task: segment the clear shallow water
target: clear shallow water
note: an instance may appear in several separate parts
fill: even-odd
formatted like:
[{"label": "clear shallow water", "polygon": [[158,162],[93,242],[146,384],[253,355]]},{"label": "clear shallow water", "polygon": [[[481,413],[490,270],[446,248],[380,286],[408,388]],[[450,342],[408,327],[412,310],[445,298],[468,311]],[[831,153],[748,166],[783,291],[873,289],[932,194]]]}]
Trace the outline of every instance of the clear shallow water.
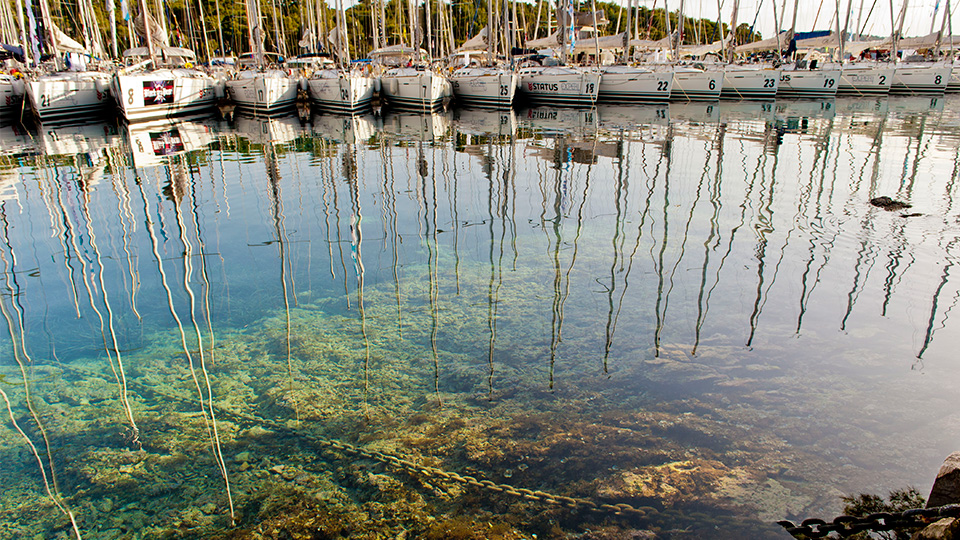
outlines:
[{"label": "clear shallow water", "polygon": [[[0,466],[6,486],[0,498],[0,536],[49,538],[73,535],[69,512],[83,538],[298,537],[318,530],[331,537],[577,537],[603,529],[652,529],[664,537],[785,537],[772,521],[836,514],[843,494],[885,492],[911,484],[926,493],[941,461],[958,443],[955,305],[960,291],[955,277],[960,210],[954,200],[960,143],[960,100],[894,99],[745,103],[508,112],[459,111],[440,115],[260,120],[240,118],[232,125],[207,119],[121,128],[103,125],[36,131],[2,128],[0,238],[5,346],[0,366],[10,410],[0,434]],[[661,513],[635,520],[571,511],[393,469],[347,453],[325,453],[316,438],[334,439],[440,469],[568,496],[657,508]],[[867,203],[880,194],[911,202],[911,209],[888,213]]]}]

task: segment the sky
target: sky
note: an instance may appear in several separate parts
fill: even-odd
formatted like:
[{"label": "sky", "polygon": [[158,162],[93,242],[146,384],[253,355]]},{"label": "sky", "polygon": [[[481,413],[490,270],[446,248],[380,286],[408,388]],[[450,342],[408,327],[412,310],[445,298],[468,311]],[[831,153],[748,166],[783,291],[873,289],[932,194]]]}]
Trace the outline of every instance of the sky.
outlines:
[{"label": "sky", "polygon": [[[738,23],[752,24],[756,20],[756,29],[765,37],[772,37],[774,32],[774,1],[778,18],[782,17],[783,24],[782,29],[790,29],[795,0],[740,0],[738,14]],[[848,9],[852,9],[849,27],[852,32],[862,8],[861,26],[865,28],[864,34],[883,36],[891,34],[890,0],[839,0],[841,12],[841,25]],[[837,0],[798,0],[797,31],[836,29]],[[942,17],[946,10],[946,0],[909,0],[903,36],[917,36],[929,34],[936,6],[939,2],[934,32],[940,29]],[[719,1],[723,21],[729,23],[732,16],[733,0],[684,0],[684,14],[716,20]],[[960,35],[960,0],[950,0],[954,35]],[[665,0],[639,0],[639,6],[662,8]],[[675,10],[680,7],[680,0],[666,0],[668,9]],[[893,0],[893,9],[898,15],[903,5],[903,0]],[[613,0],[625,4],[625,0]],[[872,6],[873,11],[867,19]]]}]

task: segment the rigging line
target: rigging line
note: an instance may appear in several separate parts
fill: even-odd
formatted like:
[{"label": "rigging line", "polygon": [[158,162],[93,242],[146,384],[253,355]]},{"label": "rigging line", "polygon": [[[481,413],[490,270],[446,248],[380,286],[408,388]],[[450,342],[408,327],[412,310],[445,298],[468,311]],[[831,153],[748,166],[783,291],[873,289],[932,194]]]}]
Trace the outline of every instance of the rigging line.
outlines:
[{"label": "rigging line", "polygon": [[[200,402],[200,408],[208,433],[210,432],[209,419],[206,414],[205,398],[200,386],[199,378],[196,373],[193,356],[187,343],[183,323],[176,310],[173,300],[173,295],[163,264],[163,260],[159,254],[158,241],[153,229],[154,224],[150,215],[150,206],[139,177],[136,182],[143,202],[145,226],[151,241],[152,250],[157,263],[157,267],[161,277],[161,284],[166,292],[168,308],[177,326],[181,339],[181,345],[188,362],[189,369],[197,391]],[[158,207],[158,215],[160,210]]]},{"label": "rigging line", "polygon": [[[81,252],[77,242],[78,235],[77,231],[79,227],[75,226],[66,209],[63,197],[63,189],[61,189],[61,183],[58,178],[53,183],[57,190],[57,201],[60,207],[68,231],[70,231],[70,243],[73,249],[81,263],[81,275],[84,286],[87,292],[88,300],[91,307],[97,315],[100,325],[100,334],[103,347],[108,357],[108,361],[115,378],[119,385],[120,381],[120,376],[117,371],[111,352],[106,339],[105,325],[102,313],[97,306],[94,298],[94,294],[87,276],[88,270],[87,263],[87,259]],[[59,170],[55,165],[55,169],[59,175]]]},{"label": "rigging line", "polygon": [[[187,239],[182,212],[180,206],[182,201],[180,197],[174,196],[172,200],[180,239],[184,249],[183,264],[184,273],[183,286],[189,298],[189,309],[190,319],[196,335],[200,366],[207,392],[207,402],[214,447],[214,455],[225,483],[225,488],[229,506],[232,526],[235,523],[235,514],[228,473],[222,452],[220,438],[213,403],[212,387],[206,364],[203,339],[196,316],[196,297],[190,284],[193,270],[192,261],[194,248],[191,242]],[[181,167],[183,166],[183,155],[175,163]],[[182,170],[176,173],[181,180]],[[201,259],[203,258],[202,247],[201,243],[200,250]],[[191,200],[191,204],[195,204],[195,200]]]},{"label": "rigging line", "polygon": [[[0,298],[0,309],[6,321],[11,340],[14,358],[20,370],[24,386],[24,399],[31,416],[40,432],[44,442],[49,464],[54,493],[59,494],[60,489],[53,464],[52,450],[46,429],[43,425],[33,403],[29,386],[29,379],[24,360],[32,367],[34,363],[26,348],[23,314],[14,300],[18,295],[20,287],[11,287],[11,277],[15,271],[15,264],[16,258],[9,237],[9,224],[7,220],[4,202],[0,204],[0,217],[3,223],[3,242],[9,250],[11,261],[8,262],[5,250],[0,250],[0,259],[3,263],[6,289],[11,299],[11,304],[17,313],[17,329],[15,330],[14,319],[7,309],[6,304]],[[23,354],[23,359],[18,352],[17,344],[18,340]]]},{"label": "rigging line", "polygon": [[81,540],[81,535],[74,514],[54,493],[51,489],[42,460],[36,447],[32,441],[17,422],[13,413],[10,399],[4,390],[0,387],[0,396],[4,401],[12,424],[30,448],[32,454],[37,461],[40,472],[42,476],[46,492],[50,498],[63,514],[67,516],[71,522],[72,530],[77,540]]},{"label": "rigging line", "polygon": [[109,300],[104,278],[104,267],[99,249],[97,245],[89,206],[90,200],[89,192],[83,188],[82,193],[81,208],[84,215],[90,245],[94,252],[98,269],[97,274],[103,301],[108,317],[108,327],[116,358],[117,370],[121,387],[121,401],[132,428],[130,443],[140,446],[139,435],[140,431],[136,424],[128,397],[128,390],[122,355],[114,325],[114,315]]},{"label": "rigging line", "polygon": [[288,255],[286,250],[288,242],[284,230],[284,212],[281,194],[279,169],[273,144],[268,144],[264,149],[264,159],[267,170],[269,187],[268,195],[271,201],[271,208],[273,215],[273,223],[278,245],[278,255],[280,262],[280,274],[283,297],[285,320],[286,363],[292,401],[297,418],[297,422],[300,423],[300,410],[298,401],[293,396],[294,373],[293,373],[291,343],[291,333],[290,294],[288,290],[287,275],[287,265]]},{"label": "rigging line", "polygon": [[[140,286],[139,276],[135,268],[133,255],[131,254],[129,237],[131,232],[135,232],[135,227],[129,232],[127,228],[127,219],[129,208],[129,197],[124,185],[121,181],[122,191],[118,189],[117,184],[119,179],[117,175],[112,175],[112,179],[111,183],[113,191],[117,198],[117,207],[119,219],[121,226],[122,247],[127,259],[127,268],[131,281],[131,308],[138,320],[142,321],[142,317],[137,308],[136,296]],[[133,223],[132,214],[129,220]]]},{"label": "rigging line", "polygon": [[48,175],[48,169],[40,164],[39,159],[36,164],[40,173],[36,177],[38,188],[49,216],[50,226],[60,245],[61,251],[64,255],[64,267],[67,271],[68,287],[72,295],[76,316],[80,319],[79,297],[75,281],[75,271],[69,263],[70,259],[69,250],[64,240],[67,232],[64,226],[62,213],[57,211],[53,206],[54,190],[52,186],[44,186],[53,182]]}]

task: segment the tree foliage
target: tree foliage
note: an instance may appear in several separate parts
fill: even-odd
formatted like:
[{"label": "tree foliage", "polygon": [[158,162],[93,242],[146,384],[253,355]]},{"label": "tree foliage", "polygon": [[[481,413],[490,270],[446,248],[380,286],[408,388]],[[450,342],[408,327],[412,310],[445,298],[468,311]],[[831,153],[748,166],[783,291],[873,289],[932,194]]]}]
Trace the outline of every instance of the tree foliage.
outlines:
[{"label": "tree foliage", "polygon": [[[208,55],[237,54],[248,51],[248,23],[243,2],[220,0],[145,0],[155,18],[161,5],[171,44],[193,49],[203,61]],[[266,50],[292,56],[329,49],[325,39],[336,23],[336,10],[322,0],[318,4],[313,0],[279,0],[275,2],[260,0]],[[445,17],[457,46],[479,32],[487,23],[487,0],[416,0],[415,16],[421,27],[419,45],[426,48],[425,27],[426,10],[425,1],[429,1],[435,49],[440,43],[441,17]],[[379,19],[379,5],[373,0],[360,0],[344,11],[351,54],[353,58],[364,57],[374,46],[374,18]],[[552,8],[550,3],[540,0],[533,3],[516,2],[519,47],[527,40],[546,36],[548,28],[555,29],[555,18],[547,25]],[[413,43],[408,0],[384,0],[386,44]],[[685,44],[717,42],[730,25],[706,19],[687,16],[684,20],[682,37]],[[666,36],[666,13],[663,9],[633,8],[632,18],[640,38],[656,40]],[[54,20],[69,36],[80,37],[79,3],[87,0],[64,0],[54,4]],[[610,35],[627,30],[627,15],[624,7],[614,2],[597,2],[597,8],[605,13],[610,23],[601,29],[601,35]],[[139,39],[133,32],[133,42],[121,9],[121,0],[115,0],[118,49],[122,51],[132,46],[140,46]],[[93,4],[102,42],[109,53],[111,39],[110,22],[105,0]],[[736,39],[739,44],[762,38],[742,23],[737,29]],[[132,19],[140,10],[140,0],[128,0]],[[669,12],[670,26],[675,32],[679,21],[679,12]],[[493,9],[500,15],[505,8],[504,0],[492,0]],[[301,47],[299,43],[316,43],[319,38],[320,46]],[[585,1],[578,9],[586,11],[592,7]],[[318,38],[303,39],[311,34]],[[447,43],[449,38],[442,36],[443,43]]]}]

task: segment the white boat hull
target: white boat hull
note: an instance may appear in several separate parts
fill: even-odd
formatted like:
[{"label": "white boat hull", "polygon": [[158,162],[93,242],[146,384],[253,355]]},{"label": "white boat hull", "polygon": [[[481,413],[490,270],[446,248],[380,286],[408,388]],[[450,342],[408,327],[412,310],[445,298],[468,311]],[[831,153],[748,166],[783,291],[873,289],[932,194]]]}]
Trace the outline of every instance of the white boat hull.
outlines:
[{"label": "white boat hull", "polygon": [[891,66],[857,65],[843,66],[837,94],[844,95],[884,95],[889,93],[894,77],[895,69]]},{"label": "white boat hull", "polygon": [[537,103],[563,105],[579,107],[592,107],[596,102],[598,96],[601,74],[599,70],[562,66],[552,66],[548,67],[531,67],[522,69],[519,74],[521,83],[520,88],[531,101]]},{"label": "white boat hull", "polygon": [[951,72],[946,90],[946,92],[960,92],[960,65],[954,63],[951,67]]},{"label": "white boat hull", "polygon": [[836,95],[841,74],[841,69],[794,70],[782,69],[780,76],[780,82],[776,97],[795,97],[828,98]]},{"label": "white boat hull", "polygon": [[633,66],[609,66],[603,70],[599,83],[598,100],[605,102],[627,103],[634,102],[663,102],[669,100],[674,82],[672,70],[655,70]]},{"label": "white boat hull", "polygon": [[216,80],[197,69],[163,69],[125,75],[115,75],[111,89],[125,119],[129,122],[138,122],[178,116],[188,114],[197,114],[212,111],[216,103]]},{"label": "white boat hull", "polygon": [[677,68],[673,75],[673,83],[670,98],[677,101],[708,100],[718,100],[723,89],[724,75],[722,71],[714,70],[702,70]]},{"label": "white boat hull", "polygon": [[945,92],[950,78],[951,68],[949,64],[941,63],[931,63],[927,64],[901,64],[896,67],[893,83],[890,90],[890,94],[937,94]]},{"label": "white boat hull", "polygon": [[458,100],[468,105],[475,105],[487,107],[508,108],[512,105],[518,84],[519,78],[517,73],[506,69],[482,67],[478,68],[460,68],[450,76],[454,94]]},{"label": "white boat hull", "polygon": [[422,71],[412,68],[396,68],[386,71],[381,77],[381,92],[390,106],[401,109],[427,111],[439,109],[443,105],[443,101],[452,97],[453,93],[451,82],[445,77],[428,69]]},{"label": "white boat hull", "polygon": [[315,74],[307,82],[310,97],[313,104],[322,111],[340,113],[351,113],[363,111],[370,108],[377,80],[372,77],[351,73],[342,73],[332,70],[328,72],[320,72]]},{"label": "white boat hull", "polygon": [[0,73],[0,113],[2,113],[2,120],[0,124],[6,124],[13,121],[14,117],[18,119],[24,93],[24,86],[23,81],[5,73]]},{"label": "white boat hull", "polygon": [[239,111],[259,115],[269,115],[282,114],[288,112],[295,106],[300,79],[288,76],[282,72],[259,72],[241,73],[238,78],[227,80],[225,84],[227,92]]},{"label": "white boat hull", "polygon": [[104,116],[110,101],[110,74],[99,72],[66,72],[48,75],[43,75],[26,83],[26,92],[31,106],[39,122],[68,122],[81,121]]},{"label": "white boat hull", "polygon": [[730,66],[724,72],[724,80],[721,93],[721,98],[728,99],[775,99],[780,83],[780,71],[776,69],[753,69],[749,68],[743,69],[737,66]]}]

